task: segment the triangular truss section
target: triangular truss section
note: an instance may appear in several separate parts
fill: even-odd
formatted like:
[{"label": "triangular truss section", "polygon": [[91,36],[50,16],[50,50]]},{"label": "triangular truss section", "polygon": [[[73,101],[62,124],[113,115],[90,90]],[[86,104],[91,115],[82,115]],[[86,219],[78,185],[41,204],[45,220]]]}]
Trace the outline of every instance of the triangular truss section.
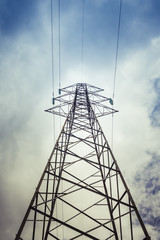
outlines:
[{"label": "triangular truss section", "polygon": [[[64,94],[54,100],[61,103],[45,111],[66,116],[66,120],[40,180],[19,230],[16,236],[16,240],[48,240],[52,239],[63,240],[90,240],[88,239],[101,240],[113,239],[120,240],[140,240],[144,239],[149,240],[150,238],[119,168],[99,123],[97,117],[116,112],[113,108],[108,107],[103,102],[111,100],[98,94],[102,89],[83,83],[79,83],[63,89]],[[70,109],[67,115],[68,105]]]}]

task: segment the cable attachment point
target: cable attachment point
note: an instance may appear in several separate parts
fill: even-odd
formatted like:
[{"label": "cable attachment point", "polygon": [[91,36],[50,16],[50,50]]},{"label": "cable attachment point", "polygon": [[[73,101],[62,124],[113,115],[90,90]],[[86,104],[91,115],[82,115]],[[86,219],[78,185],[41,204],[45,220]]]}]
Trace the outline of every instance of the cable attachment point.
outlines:
[{"label": "cable attachment point", "polygon": [[109,101],[111,105],[113,105],[113,101],[110,97],[109,100]]},{"label": "cable attachment point", "polygon": [[55,98],[53,96],[52,101],[53,106],[55,103]]},{"label": "cable attachment point", "polygon": [[54,91],[53,93],[52,102],[53,106],[55,103]]}]

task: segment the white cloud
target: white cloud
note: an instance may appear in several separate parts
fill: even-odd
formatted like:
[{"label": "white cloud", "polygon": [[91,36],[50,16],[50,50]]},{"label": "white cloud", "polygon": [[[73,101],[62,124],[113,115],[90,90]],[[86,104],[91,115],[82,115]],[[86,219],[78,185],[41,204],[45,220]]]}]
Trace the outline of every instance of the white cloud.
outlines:
[{"label": "white cloud", "polygon": [[[139,207],[139,203],[143,204],[144,210],[148,216],[148,224],[153,216],[156,220],[158,207],[159,209],[158,196],[159,192],[157,192],[157,197],[154,196],[145,190],[145,184],[150,181],[152,177],[158,178],[159,174],[159,167],[155,164],[154,168],[149,165],[152,160],[151,155],[148,155],[148,152],[154,153],[159,156],[160,152],[159,138],[160,130],[159,128],[153,128],[151,122],[150,115],[157,103],[157,92],[155,88],[155,77],[160,76],[159,65],[160,58],[157,50],[160,49],[159,38],[151,40],[150,44],[142,49],[132,51],[128,54],[128,58],[119,63],[118,68],[116,88],[116,98],[117,108],[121,111],[115,116],[114,127],[114,152],[126,179],[130,189],[134,196],[135,200]],[[139,173],[141,177],[141,187],[135,187],[134,176]],[[160,235],[156,232],[156,228],[148,227],[151,236],[156,238]],[[152,181],[153,189],[160,183]],[[147,212],[147,205],[151,209],[151,213]],[[145,166],[149,167],[144,171]]]}]

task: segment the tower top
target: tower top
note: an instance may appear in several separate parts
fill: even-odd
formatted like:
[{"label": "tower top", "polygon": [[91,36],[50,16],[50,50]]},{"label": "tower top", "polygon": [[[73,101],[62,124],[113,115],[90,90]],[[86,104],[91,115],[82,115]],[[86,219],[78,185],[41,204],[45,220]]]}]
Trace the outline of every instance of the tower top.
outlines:
[{"label": "tower top", "polygon": [[112,114],[118,111],[107,105],[109,104],[113,105],[113,103],[112,99],[99,94],[99,92],[104,91],[104,89],[85,83],[78,83],[62,88],[61,91],[64,94],[52,99],[54,100],[53,102],[55,103],[53,107],[46,110],[44,111],[51,113],[65,117],[67,117],[69,111],[72,105],[75,98],[76,97],[79,104],[83,105],[83,100],[87,98],[89,102],[95,113],[95,117],[99,117],[107,115]]}]

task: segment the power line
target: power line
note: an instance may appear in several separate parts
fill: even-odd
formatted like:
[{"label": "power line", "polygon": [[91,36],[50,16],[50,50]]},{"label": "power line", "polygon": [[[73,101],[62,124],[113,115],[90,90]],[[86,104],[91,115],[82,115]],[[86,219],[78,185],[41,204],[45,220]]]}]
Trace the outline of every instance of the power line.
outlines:
[{"label": "power line", "polygon": [[53,100],[54,98],[54,52],[53,47],[54,43],[53,40],[54,42],[53,35],[53,4],[52,0],[51,1],[51,11],[50,16],[51,14],[51,20],[50,18],[51,22],[51,74],[52,82],[53,96]]},{"label": "power line", "polygon": [[[122,8],[122,0],[120,0],[119,11],[118,25],[117,36],[116,48],[115,61],[114,73],[113,84],[113,93],[112,100],[113,98],[113,103],[114,105],[115,91],[116,79],[117,73],[117,69],[118,57],[119,47],[120,31],[121,22]],[[112,126],[111,141],[112,149],[113,147],[113,127],[114,129],[113,119],[114,117],[112,113]]]},{"label": "power line", "polygon": [[[58,35],[59,53],[58,51],[59,57],[59,94],[61,94],[61,2],[62,1],[58,0]],[[61,205],[62,215],[62,219],[64,222],[64,208],[63,204],[64,204],[62,200],[62,207]],[[64,225],[62,228],[62,232],[63,238],[64,240]],[[61,115],[60,117],[60,130],[62,126],[61,125],[62,125],[61,122]],[[63,180],[62,182],[61,190],[63,193]],[[57,235],[58,237],[58,234]]]},{"label": "power line", "polygon": [[58,19],[59,19],[58,23],[59,37],[59,95],[61,92],[61,1],[59,0],[58,5]]},{"label": "power line", "polygon": [[120,0],[119,13],[118,23],[117,38],[116,48],[115,63],[114,74],[113,89],[113,100],[115,96],[115,86],[116,82],[117,68],[118,57],[119,45],[120,31],[121,21],[122,5],[122,0]]},{"label": "power line", "polygon": [[[52,93],[52,102],[54,105],[54,96],[55,98],[54,94],[55,90],[54,87],[55,89],[54,78],[54,43],[53,28],[53,0],[51,0],[51,7],[50,5],[51,9],[50,16],[51,16],[50,20],[51,22],[50,27],[51,25],[51,74],[52,88],[53,92]],[[52,121],[53,127],[53,142],[55,145],[55,117],[53,114],[53,123]]]},{"label": "power line", "polygon": [[85,4],[85,0],[83,0],[82,5],[82,44],[81,48],[82,46],[81,51],[81,83],[83,79],[83,74],[84,60],[84,14]]}]

